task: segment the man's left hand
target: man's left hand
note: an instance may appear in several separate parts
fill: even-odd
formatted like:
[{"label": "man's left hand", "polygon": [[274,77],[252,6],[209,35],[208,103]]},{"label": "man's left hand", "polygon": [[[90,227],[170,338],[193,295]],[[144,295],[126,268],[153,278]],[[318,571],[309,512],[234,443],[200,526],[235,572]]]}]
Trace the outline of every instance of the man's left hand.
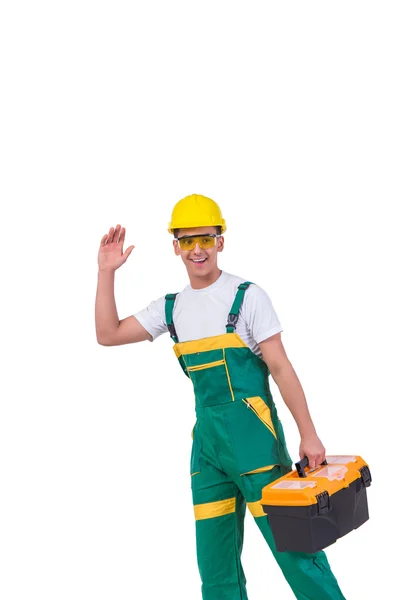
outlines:
[{"label": "man's left hand", "polygon": [[309,461],[309,467],[314,468],[323,463],[325,459],[325,449],[322,443],[316,434],[301,437],[300,450],[299,448],[300,459],[304,458],[304,456],[307,456]]}]

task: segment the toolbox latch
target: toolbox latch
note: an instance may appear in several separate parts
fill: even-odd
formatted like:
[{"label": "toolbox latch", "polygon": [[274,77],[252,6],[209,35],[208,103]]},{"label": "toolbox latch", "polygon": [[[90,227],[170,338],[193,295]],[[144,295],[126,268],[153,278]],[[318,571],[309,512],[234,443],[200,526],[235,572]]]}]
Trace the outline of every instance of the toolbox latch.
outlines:
[{"label": "toolbox latch", "polygon": [[371,485],[372,478],[371,475],[369,468],[367,465],[365,465],[359,469],[361,476],[362,481],[365,487],[367,487]]},{"label": "toolbox latch", "polygon": [[331,508],[330,497],[328,492],[326,491],[325,491],[315,496],[317,500],[318,514],[324,514],[330,510]]}]

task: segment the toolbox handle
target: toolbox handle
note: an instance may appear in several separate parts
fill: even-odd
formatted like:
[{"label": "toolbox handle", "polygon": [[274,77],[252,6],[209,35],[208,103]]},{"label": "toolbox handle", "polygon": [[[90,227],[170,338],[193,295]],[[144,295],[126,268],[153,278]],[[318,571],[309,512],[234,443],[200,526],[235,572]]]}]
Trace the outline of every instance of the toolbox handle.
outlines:
[{"label": "toolbox handle", "polygon": [[[309,464],[309,460],[307,456],[306,455],[303,459],[296,463],[295,464],[299,477],[306,477],[307,475],[305,471],[305,469]],[[328,464],[326,460],[326,459],[320,464],[324,465]]]}]

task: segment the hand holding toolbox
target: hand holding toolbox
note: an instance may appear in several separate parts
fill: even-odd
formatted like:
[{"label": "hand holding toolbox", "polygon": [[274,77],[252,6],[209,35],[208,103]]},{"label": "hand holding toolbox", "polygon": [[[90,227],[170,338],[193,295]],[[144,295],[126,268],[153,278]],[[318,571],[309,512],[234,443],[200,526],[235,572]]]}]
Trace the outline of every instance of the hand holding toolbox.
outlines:
[{"label": "hand holding toolbox", "polygon": [[327,456],[323,464],[315,469],[306,469],[308,462],[307,457],[295,464],[296,470],[292,471],[263,488],[261,502],[263,509],[267,514],[276,545],[278,551],[293,551],[314,553],[332,544],[339,538],[361,525],[369,519],[366,491],[372,480],[369,468],[366,462],[359,456]]}]

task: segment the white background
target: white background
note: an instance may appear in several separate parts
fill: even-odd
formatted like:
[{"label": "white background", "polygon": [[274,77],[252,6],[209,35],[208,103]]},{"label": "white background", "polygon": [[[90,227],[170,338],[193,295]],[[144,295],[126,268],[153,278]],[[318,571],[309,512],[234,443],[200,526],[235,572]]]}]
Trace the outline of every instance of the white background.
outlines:
[{"label": "white background", "polygon": [[[384,583],[396,597],[398,526],[398,362],[399,356],[398,227],[394,212],[399,200],[399,15],[397,2],[189,2],[14,2],[4,3],[0,15],[1,87],[2,313],[1,488],[1,564],[0,595],[3,600],[114,600],[168,598],[201,599],[188,468],[195,405],[189,381],[181,374],[167,334],[155,342],[109,348],[96,344],[94,320],[98,249],[102,235],[118,222],[127,228],[126,245],[137,246],[116,277],[116,298],[120,319],[129,316],[166,292],[178,291],[187,283],[185,267],[173,254],[171,237],[166,230],[174,203],[191,192],[209,196],[219,202],[228,226],[220,267],[260,284],[269,294],[283,326],[282,342],[304,388],[317,431],[329,453],[357,453],[370,463],[373,481],[368,493],[371,520],[326,550],[347,600],[380,596]],[[250,600],[294,598],[252,519],[247,515],[243,558]],[[284,424],[290,453],[296,459],[300,437],[274,382],[271,388]]]}]

